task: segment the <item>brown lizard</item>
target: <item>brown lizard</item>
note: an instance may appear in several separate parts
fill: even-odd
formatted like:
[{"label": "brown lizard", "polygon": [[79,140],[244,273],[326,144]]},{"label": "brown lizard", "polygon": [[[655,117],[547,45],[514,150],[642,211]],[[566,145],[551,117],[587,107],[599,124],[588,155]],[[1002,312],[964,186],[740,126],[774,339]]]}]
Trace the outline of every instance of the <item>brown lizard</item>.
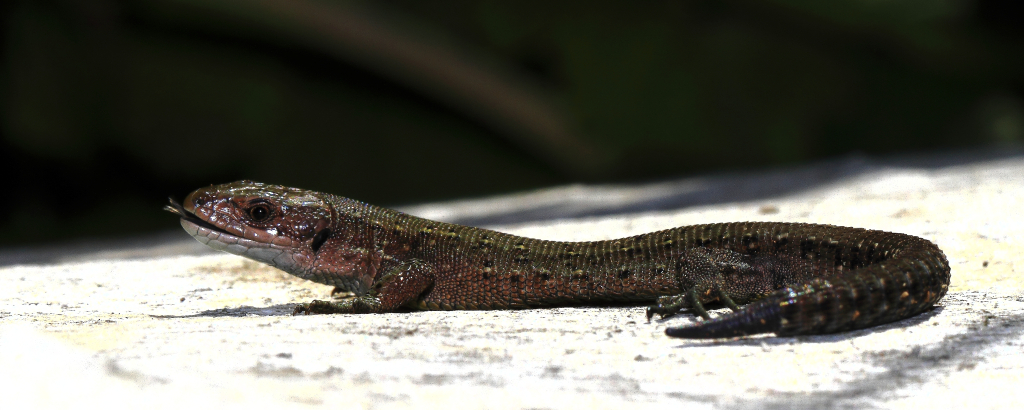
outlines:
[{"label": "brown lizard", "polygon": [[[772,332],[778,335],[821,334],[864,328],[911,317],[932,307],[947,291],[951,272],[943,252],[930,241],[910,235],[855,228],[795,223],[722,223],[681,227],[619,239],[590,242],[562,242],[531,239],[484,229],[432,221],[334,195],[247,181],[201,188],[187,196],[182,206],[172,201],[166,209],[178,215],[184,230],[208,246],[272,265],[298,277],[333,286],[336,292],[349,291],[358,296],[337,301],[315,301],[297,306],[294,313],[382,313],[402,310],[503,309],[625,302],[655,302],[647,311],[648,320],[655,314],[669,316],[688,308],[705,320],[693,325],[665,329],[669,336],[688,338],[720,338]],[[703,306],[715,301],[735,311],[712,320]]]}]

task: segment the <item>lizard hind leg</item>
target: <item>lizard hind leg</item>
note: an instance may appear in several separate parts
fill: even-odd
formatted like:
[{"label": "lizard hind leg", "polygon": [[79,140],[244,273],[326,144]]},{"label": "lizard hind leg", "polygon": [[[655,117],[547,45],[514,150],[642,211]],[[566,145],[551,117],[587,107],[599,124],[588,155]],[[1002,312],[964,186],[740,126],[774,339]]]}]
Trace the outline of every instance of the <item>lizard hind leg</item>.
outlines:
[{"label": "lizard hind leg", "polygon": [[357,297],[339,301],[332,301],[314,300],[307,304],[300,304],[293,310],[293,315],[298,315],[346,313],[378,313],[383,311],[380,303],[376,298],[368,297]]},{"label": "lizard hind leg", "polygon": [[[656,313],[663,318],[671,317],[679,313],[683,310],[689,309],[693,311],[704,320],[712,320],[699,297],[699,293],[696,286],[683,294],[659,297],[656,305],[648,307],[646,313],[648,323]],[[717,294],[717,300],[723,303],[734,312],[738,312],[740,309],[727,293],[718,286],[715,286],[711,291]]]},{"label": "lizard hind leg", "polygon": [[696,295],[696,289],[694,288],[682,294],[659,297],[654,306],[649,306],[646,311],[646,315],[648,322],[657,314],[664,318],[673,316],[688,308],[692,308],[703,317],[708,315]]}]

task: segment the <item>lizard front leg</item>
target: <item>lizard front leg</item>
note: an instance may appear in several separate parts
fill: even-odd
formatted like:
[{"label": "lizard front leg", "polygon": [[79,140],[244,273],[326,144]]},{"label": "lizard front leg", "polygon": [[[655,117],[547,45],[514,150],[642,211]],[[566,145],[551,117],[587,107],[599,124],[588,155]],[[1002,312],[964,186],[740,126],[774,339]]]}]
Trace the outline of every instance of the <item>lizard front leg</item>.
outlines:
[{"label": "lizard front leg", "polygon": [[293,314],[367,313],[377,313],[392,312],[403,306],[416,301],[421,294],[433,285],[434,277],[432,268],[426,263],[417,260],[409,262],[404,262],[392,268],[377,282],[373,286],[368,294],[339,301],[329,301],[315,300],[307,304],[301,304],[296,307]]}]

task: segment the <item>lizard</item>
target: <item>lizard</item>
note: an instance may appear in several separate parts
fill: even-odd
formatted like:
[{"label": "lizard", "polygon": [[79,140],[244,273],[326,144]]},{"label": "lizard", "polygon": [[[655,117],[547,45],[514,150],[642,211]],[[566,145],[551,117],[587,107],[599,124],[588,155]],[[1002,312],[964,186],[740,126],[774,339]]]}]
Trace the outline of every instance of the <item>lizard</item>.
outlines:
[{"label": "lizard", "polygon": [[[299,304],[292,314],[379,313],[415,310],[473,310],[535,308],[620,302],[653,304],[646,311],[648,322],[655,315],[668,317],[688,310],[704,319],[694,324],[666,329],[667,336],[686,338],[721,338],[773,333],[777,336],[825,334],[866,328],[909,318],[929,309],[947,293],[951,270],[944,254],[934,243],[916,236],[866,229],[802,223],[750,222],[705,224],[680,227],[618,239],[586,242],[563,242],[527,238],[485,229],[429,220],[335,195],[244,180],[195,190],[179,204],[172,199],[165,209],[177,215],[183,228],[195,239],[213,248],[262,262],[301,278],[335,287],[332,293],[353,292],[356,297]],[[733,311],[712,319],[705,305],[722,304]]]}]

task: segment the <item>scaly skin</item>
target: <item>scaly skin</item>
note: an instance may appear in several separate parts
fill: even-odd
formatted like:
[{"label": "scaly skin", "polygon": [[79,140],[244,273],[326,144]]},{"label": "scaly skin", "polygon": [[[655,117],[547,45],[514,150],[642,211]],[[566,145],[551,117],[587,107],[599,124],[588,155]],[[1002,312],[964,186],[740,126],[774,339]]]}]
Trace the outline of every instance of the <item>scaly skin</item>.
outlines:
[{"label": "scaly skin", "polygon": [[[929,308],[945,294],[950,280],[950,269],[942,251],[930,241],[909,235],[835,226],[789,223],[727,223],[687,226],[620,239],[594,242],[561,242],[530,239],[483,229],[431,221],[329,194],[245,181],[199,189],[186,197],[183,206],[172,203],[167,209],[181,216],[181,225],[203,244],[269,264],[304,279],[335,286],[335,291],[353,291],[358,297],[339,301],[316,301],[296,307],[296,313],[383,313],[402,309],[503,309],[622,302],[656,302],[646,314],[668,316],[688,308],[706,319],[699,324],[665,330],[669,336],[689,338],[717,338],[772,332],[778,335],[820,334],[864,328],[911,317]],[[718,301],[736,312],[711,320],[703,305]]]}]

